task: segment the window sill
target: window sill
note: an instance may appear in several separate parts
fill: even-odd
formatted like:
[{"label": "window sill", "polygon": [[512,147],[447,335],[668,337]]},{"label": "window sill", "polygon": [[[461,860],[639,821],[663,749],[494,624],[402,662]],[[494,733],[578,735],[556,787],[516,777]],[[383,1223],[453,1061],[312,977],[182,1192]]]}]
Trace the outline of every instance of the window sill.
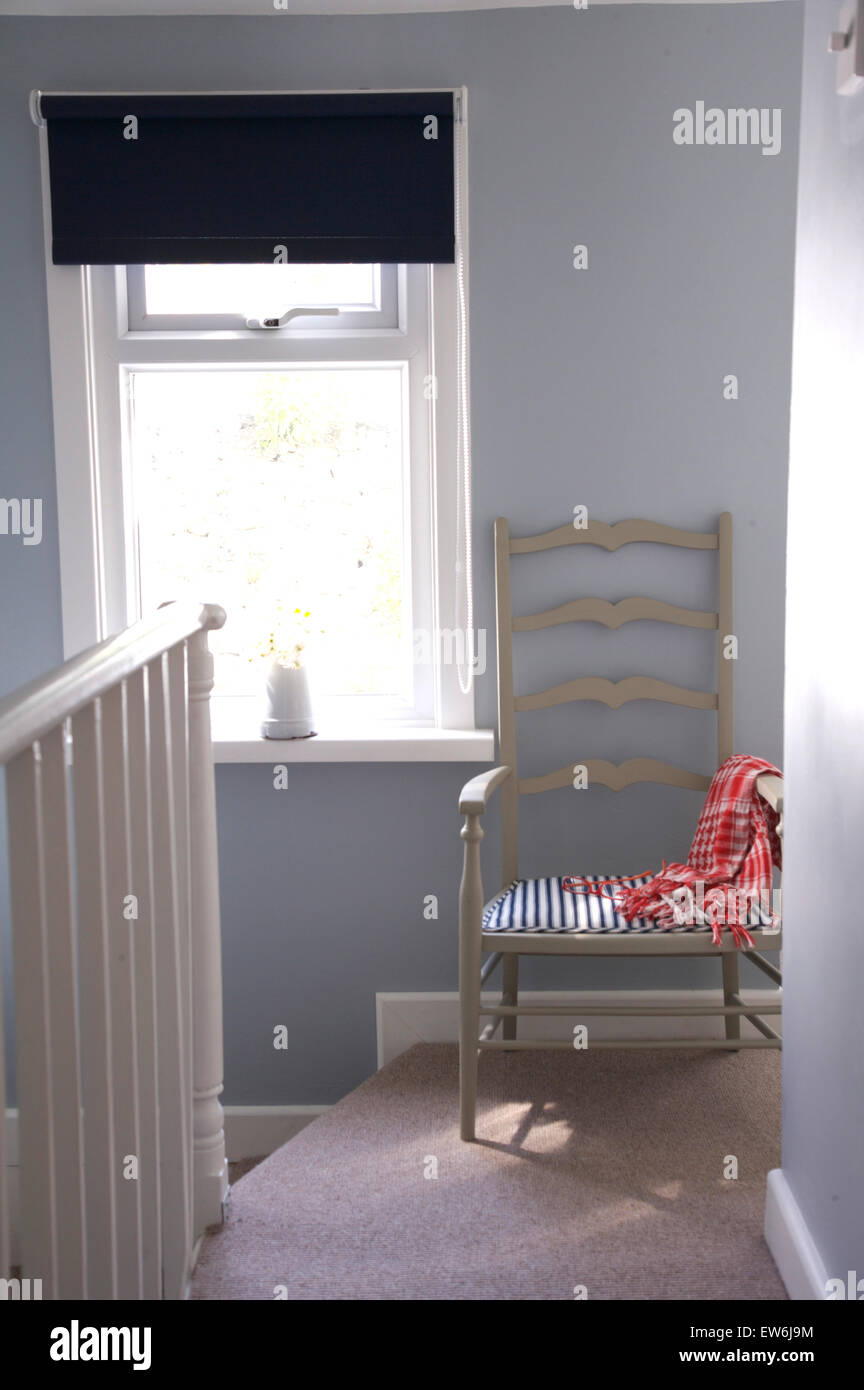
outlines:
[{"label": "window sill", "polygon": [[281,763],[494,762],[495,738],[493,729],[463,730],[370,721],[343,725],[322,721],[316,734],[308,738],[280,740],[264,738],[258,732],[261,711],[242,700],[213,700],[211,708],[212,741],[215,763],[262,763],[272,765]]}]

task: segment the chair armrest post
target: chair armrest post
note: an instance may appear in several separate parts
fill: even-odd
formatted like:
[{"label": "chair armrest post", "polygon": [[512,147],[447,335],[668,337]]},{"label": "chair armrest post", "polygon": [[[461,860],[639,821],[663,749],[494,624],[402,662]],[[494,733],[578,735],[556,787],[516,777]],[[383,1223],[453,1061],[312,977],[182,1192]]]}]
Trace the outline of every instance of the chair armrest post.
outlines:
[{"label": "chair armrest post", "polygon": [[[468,815],[460,833],[465,845],[463,860],[463,870],[460,888],[460,919],[463,929],[463,947],[466,927],[469,935],[474,935],[472,928],[482,925],[483,891],[480,852],[480,843],[485,836],[478,815]],[[463,951],[463,965],[465,964]],[[477,937],[479,943],[479,931]]]},{"label": "chair armrest post", "polygon": [[474,1140],[478,1059],[477,1038],[481,988],[480,973],[481,962],[483,890],[480,863],[480,843],[484,835],[478,814],[469,814],[460,833],[465,845],[462,879],[460,887],[459,974],[460,1014],[460,1082],[461,1138],[466,1141]]}]

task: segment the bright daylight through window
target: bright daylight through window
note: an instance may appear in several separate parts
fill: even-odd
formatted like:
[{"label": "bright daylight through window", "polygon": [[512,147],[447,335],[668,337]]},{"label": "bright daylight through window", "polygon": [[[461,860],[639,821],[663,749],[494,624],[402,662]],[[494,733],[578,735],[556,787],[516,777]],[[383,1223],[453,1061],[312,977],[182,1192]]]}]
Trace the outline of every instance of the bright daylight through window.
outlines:
[{"label": "bright daylight through window", "polygon": [[[291,616],[296,608],[311,615],[301,626],[319,691],[327,695],[387,695],[407,699],[409,680],[403,554],[402,373],[398,367],[351,370],[140,372],[132,374],[132,461],[139,540],[140,591],[143,612],[196,587],[218,597],[231,619],[211,642],[217,653],[220,693],[253,693],[262,683],[256,658],[273,631],[276,648],[293,643]],[[274,631],[274,619],[282,612],[282,631]]]},{"label": "bright daylight through window", "polygon": [[[267,364],[245,359],[240,339],[233,363],[185,360],[172,368],[170,354],[140,367],[127,363],[129,480],[136,549],[134,566],[139,610],[148,613],[163,602],[191,592],[222,604],[230,616],[224,630],[213,634],[218,695],[258,694],[267,661],[300,643],[318,696],[378,697],[375,706],[412,707],[415,699],[412,653],[411,492],[408,360],[357,360],[348,329],[329,341],[345,315],[381,312],[381,266],[351,265],[152,266],[137,274],[144,296],[136,325],[132,310],[136,284],[130,274],[130,325],[193,332],[217,315],[244,328],[247,315],[279,315],[292,307],[337,306],[339,315],[294,320],[312,326],[298,355]],[[263,334],[242,334],[260,344]]]}]

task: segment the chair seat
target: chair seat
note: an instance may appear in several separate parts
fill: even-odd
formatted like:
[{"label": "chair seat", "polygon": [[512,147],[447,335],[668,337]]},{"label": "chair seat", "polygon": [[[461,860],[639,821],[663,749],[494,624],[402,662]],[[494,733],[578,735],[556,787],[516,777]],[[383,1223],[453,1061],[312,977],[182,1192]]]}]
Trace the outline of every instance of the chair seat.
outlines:
[{"label": "chair seat", "polygon": [[[638,918],[628,921],[616,909],[610,897],[587,892],[573,893],[563,889],[563,878],[518,879],[487,904],[483,912],[482,928],[485,933],[612,934],[645,934],[654,932],[691,934],[710,932],[710,927],[701,925],[667,927],[659,924],[653,919]],[[625,879],[603,890],[606,895],[625,887],[640,887],[649,882],[653,875]],[[599,876],[584,875],[585,882],[596,884],[603,882]]]}]

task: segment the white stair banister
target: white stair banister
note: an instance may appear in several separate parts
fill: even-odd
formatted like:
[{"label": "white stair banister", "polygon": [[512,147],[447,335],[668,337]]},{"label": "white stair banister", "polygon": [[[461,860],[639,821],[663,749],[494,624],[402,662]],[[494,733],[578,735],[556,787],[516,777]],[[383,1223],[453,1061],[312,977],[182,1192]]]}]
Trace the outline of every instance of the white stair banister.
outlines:
[{"label": "white stair banister", "polygon": [[[206,634],[226,621],[220,607],[171,604],[0,701],[0,765],[6,769],[21,1159],[19,1211],[22,1289],[39,1280],[43,1298],[149,1299],[185,1297],[199,1234],[222,1218],[227,1179],[222,1110],[222,999],[217,840],[209,708],[213,669]],[[9,1277],[9,1213],[0,1172],[0,1279]],[[4,1116],[0,1107],[0,1160],[3,1154]]]}]

